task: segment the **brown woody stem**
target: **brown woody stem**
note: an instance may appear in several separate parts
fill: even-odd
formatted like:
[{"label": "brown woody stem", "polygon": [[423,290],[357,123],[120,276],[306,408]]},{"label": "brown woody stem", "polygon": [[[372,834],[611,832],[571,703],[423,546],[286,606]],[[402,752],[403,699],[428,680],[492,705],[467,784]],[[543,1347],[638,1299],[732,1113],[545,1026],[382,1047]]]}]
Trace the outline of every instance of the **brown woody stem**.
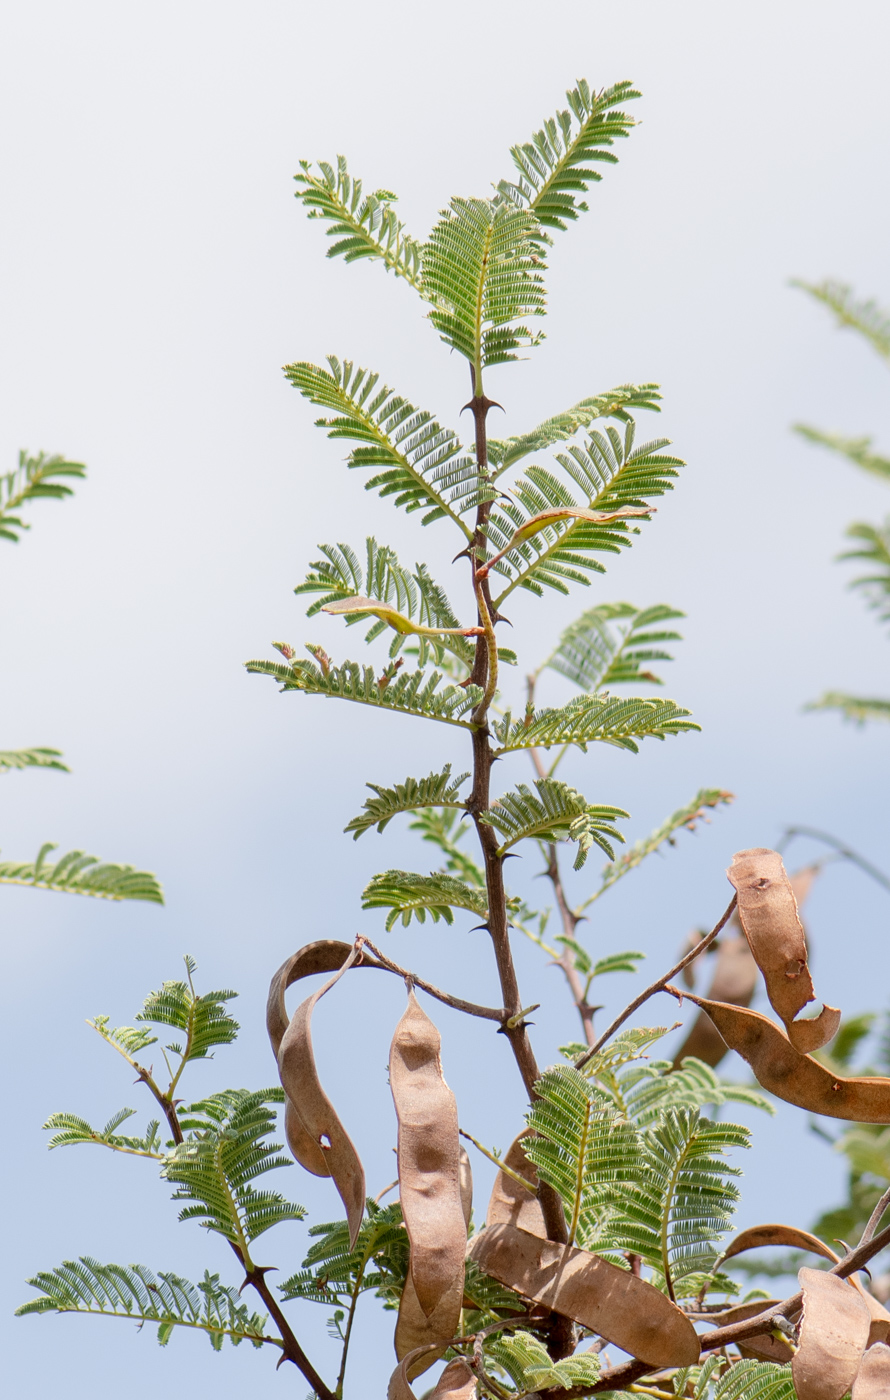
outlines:
[{"label": "brown woody stem", "polygon": [[627,1006],[591,1048],[574,1062],[575,1068],[582,1069],[630,1016],[654,994],[667,989],[667,984],[688,965],[704,952],[718,936],[733,914],[738,897],[734,894],[727,908],[714,928],[682,959],[663,976],[647,988]]},{"label": "brown woody stem", "polygon": [[453,1009],[481,1018],[502,1023],[507,1019],[507,1014],[504,1010],[481,1006],[445,992],[420,978],[414,973],[401,967],[386,956],[368,939],[363,935],[358,935],[356,941],[358,945],[368,948],[380,964],[382,968],[404,979],[412,981],[414,985],[425,991],[434,998]]}]

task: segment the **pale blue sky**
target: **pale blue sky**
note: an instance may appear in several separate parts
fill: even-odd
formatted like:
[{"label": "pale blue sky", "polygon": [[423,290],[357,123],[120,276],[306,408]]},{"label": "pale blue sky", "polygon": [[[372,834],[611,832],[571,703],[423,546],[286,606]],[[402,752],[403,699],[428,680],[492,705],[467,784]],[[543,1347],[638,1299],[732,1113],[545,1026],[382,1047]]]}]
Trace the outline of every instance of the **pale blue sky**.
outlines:
[{"label": "pale blue sky", "polygon": [[[335,621],[307,622],[292,592],[320,541],[378,535],[448,574],[451,542],[366,495],[279,371],[285,361],[334,353],[360,361],[456,427],[467,386],[409,293],[374,266],[325,261],[322,229],[307,223],[291,195],[298,158],[347,156],[369,185],[398,190],[403,218],[421,237],[451,194],[482,194],[509,169],[507,147],[529,134],[579,75],[599,86],[630,77],[643,89],[639,127],[590,199],[592,212],[553,247],[547,341],[530,362],[491,376],[510,432],[618,382],[656,380],[664,386],[663,431],[690,465],[637,548],[582,594],[513,609],[532,664],[554,629],[599,598],[671,603],[689,615],[665,692],[692,709],[704,732],[628,755],[610,749],[565,767],[591,799],[628,807],[635,839],[705,784],[734,789],[738,804],[609,895],[587,935],[596,951],[641,947],[652,975],[671,960],[690,926],[715,920],[729,897],[723,870],[738,847],[773,843],[789,821],[826,827],[887,865],[885,771],[890,733],[844,729],[834,717],[802,715],[804,702],[830,686],[888,694],[885,641],[832,562],[848,520],[882,516],[887,492],[791,436],[795,419],[890,438],[886,369],[787,283],[834,274],[890,303],[886,232],[890,13],[882,3],[579,3],[446,6],[266,3],[32,3],[2,19],[3,318],[0,472],[12,468],[19,446],[65,452],[90,466],[73,502],[35,509],[31,537],[0,554],[3,746],[57,745],[74,774],[14,774],[1,784],[0,841],[6,858],[29,858],[46,838],[159,871],[168,906],[116,906],[20,890],[3,890],[9,1197],[3,1288],[4,1372],[22,1397],[86,1396],[130,1370],[142,1386],[302,1396],[302,1381],[245,1348],[219,1359],[202,1338],[176,1337],[165,1351],[126,1324],[77,1318],[10,1320],[28,1274],[79,1253],[199,1276],[206,1265],[237,1281],[224,1247],[176,1217],[150,1166],[83,1149],[47,1154],[40,1124],[56,1108],[103,1119],[125,1102],[149,1116],[128,1076],[82,1023],[99,1011],[127,1023],[146,992],[195,955],[202,985],[239,987],[242,1041],[194,1074],[194,1091],[274,1079],[261,1012],[270,974],[304,940],[383,930],[358,904],[364,882],[388,864],[422,869],[427,855],[397,825],[354,846],[338,833],[362,803],[364,781],[392,782],[464,753],[451,734],[286,695],[241,668],[278,638],[346,648]],[[391,1179],[391,1113],[383,1064],[403,993],[394,980],[365,1005],[351,989],[319,1016],[318,1043],[326,1080],[364,1155],[373,1190]],[[816,985],[850,1012],[884,1002],[887,897],[850,868],[835,867],[810,902]],[[788,1114],[755,1127],[740,1223],[784,1218],[802,1226],[840,1193],[841,1165]],[[503,1046],[442,1012],[445,1066],[469,1130],[502,1145],[515,1133],[522,1102]],[[395,957],[460,992],[491,980],[487,947],[460,920],[452,932],[411,929],[385,939]],[[550,994],[533,1033],[542,1062],[575,1033],[557,977],[523,946],[518,955],[528,1001]],[[365,1394],[381,1393],[390,1367],[389,1323],[367,1307]],[[292,1170],[286,1188],[323,1221],[339,1209],[329,1187]],[[289,1273],[304,1257],[305,1227],[288,1225],[259,1253]],[[480,1059],[499,1052],[505,1078],[488,1106],[474,1097]],[[330,1368],[323,1310],[305,1307],[308,1346]],[[616,1008],[631,983],[616,977],[607,994]]]}]

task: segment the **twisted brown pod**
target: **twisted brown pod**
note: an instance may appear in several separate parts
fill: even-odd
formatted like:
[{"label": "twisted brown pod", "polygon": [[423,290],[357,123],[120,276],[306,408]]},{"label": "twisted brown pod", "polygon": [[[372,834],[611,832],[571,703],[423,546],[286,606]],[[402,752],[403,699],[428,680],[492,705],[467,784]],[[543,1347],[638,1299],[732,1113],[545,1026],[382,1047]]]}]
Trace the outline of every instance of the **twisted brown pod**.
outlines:
[{"label": "twisted brown pod", "polygon": [[794,892],[779,853],[766,848],[755,848],[736,853],[727,875],[738,894],[738,916],[754,957],[763,975],[770,1003],[784,1022],[791,1043],[804,1054],[820,1048],[833,1038],[840,1024],[841,1014],[838,1009],[825,1005],[817,1017],[797,1022],[795,1018],[804,1007],[815,999],[812,979],[808,967],[805,937]]},{"label": "twisted brown pod", "polygon": [[[458,1357],[446,1367],[433,1391],[429,1395],[427,1400],[474,1400],[477,1394],[475,1377],[466,1362]],[[415,1395],[409,1383],[409,1373],[412,1369],[412,1359],[415,1364],[423,1358],[411,1353],[398,1365],[389,1382],[387,1400],[415,1400]],[[424,1347],[416,1350],[422,1352]],[[414,1375],[419,1374],[415,1369]]]},{"label": "twisted brown pod", "polygon": [[662,1293],[647,1282],[589,1252],[543,1239],[509,1224],[491,1225],[474,1238],[469,1254],[485,1272],[527,1298],[576,1321],[653,1367],[681,1367],[697,1363],[701,1343],[690,1320]]},{"label": "twisted brown pod", "polygon": [[[359,1157],[319,1080],[311,1039],[311,1016],[317,1002],[362,955],[354,946],[332,940],[324,940],[305,946],[279,969],[272,981],[267,1006],[267,1027],[278,1061],[279,1073],[286,1096],[285,1128],[289,1146],[297,1161],[313,1174],[332,1176],[345,1208],[353,1247],[364,1211],[365,1197],[364,1173]],[[300,1004],[289,1021],[283,997],[287,987],[303,976],[336,969],[336,975]],[[366,954],[368,965],[377,965]]]},{"label": "twisted brown pod", "polygon": [[837,1276],[818,1270],[803,1268],[797,1273],[803,1294],[803,1308],[799,1332],[799,1345],[791,1363],[792,1377],[798,1400],[843,1400],[856,1378],[868,1338],[871,1319],[869,1311],[859,1292]]},{"label": "twisted brown pod", "polygon": [[730,1243],[720,1258],[720,1263],[746,1251],[767,1246],[782,1246],[809,1251],[837,1263],[840,1257],[823,1241],[809,1232],[788,1225],[771,1223],[748,1228],[740,1232]]},{"label": "twisted brown pod", "polygon": [[808,1111],[853,1122],[890,1123],[890,1079],[876,1076],[847,1078],[833,1074],[816,1060],[799,1052],[772,1021],[755,1011],[698,997],[691,993],[682,993],[708,1013],[727,1045],[738,1052],[748,1062],[761,1086],[778,1097]]},{"label": "twisted brown pod", "polygon": [[869,1347],[863,1355],[852,1391],[852,1400],[886,1400],[890,1392],[890,1347],[879,1342]]},{"label": "twisted brown pod", "polygon": [[514,1140],[503,1159],[504,1164],[529,1182],[532,1191],[527,1190],[504,1171],[499,1171],[493,1186],[486,1216],[486,1226],[504,1223],[516,1226],[532,1234],[545,1238],[547,1233],[543,1212],[535,1193],[538,1185],[538,1178],[536,1169],[526,1156],[523,1145],[523,1138],[529,1135],[526,1130]]}]

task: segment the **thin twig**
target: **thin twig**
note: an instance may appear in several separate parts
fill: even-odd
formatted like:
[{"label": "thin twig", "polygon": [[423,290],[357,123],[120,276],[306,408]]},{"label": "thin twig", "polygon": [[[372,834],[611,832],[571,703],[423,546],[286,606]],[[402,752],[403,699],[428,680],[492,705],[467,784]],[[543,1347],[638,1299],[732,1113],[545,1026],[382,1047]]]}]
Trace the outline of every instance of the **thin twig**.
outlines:
[{"label": "thin twig", "polygon": [[401,967],[387,957],[368,939],[363,935],[357,935],[356,944],[368,948],[384,969],[404,979],[409,979],[417,986],[436,999],[456,1010],[481,1018],[502,1023],[506,1020],[506,1014],[503,1009],[489,1008],[472,1003],[444,992],[420,978],[414,973]]},{"label": "thin twig", "polygon": [[507,1165],[499,1158],[482,1144],[471,1134],[459,1128],[459,1135],[469,1141],[489,1160],[503,1173],[522,1186],[534,1197],[537,1193],[537,1187]]},{"label": "thin twig", "polygon": [[665,989],[666,984],[707,949],[723,929],[731,917],[736,907],[738,895],[734,894],[726,910],[710,933],[703,939],[682,959],[664,975],[646,989],[626,1007],[592,1047],[574,1062],[575,1068],[582,1069],[631,1015],[646,1001],[653,995]]},{"label": "thin twig", "polygon": [[872,1239],[879,1223],[890,1203],[890,1187],[878,1201],[867,1223],[860,1240],[860,1246],[869,1243]]},{"label": "thin twig", "polygon": [[805,836],[820,841],[836,850],[841,857],[855,864],[890,892],[890,878],[883,872],[838,839],[829,834],[807,826],[792,826],[785,829],[783,843],[797,836]]}]

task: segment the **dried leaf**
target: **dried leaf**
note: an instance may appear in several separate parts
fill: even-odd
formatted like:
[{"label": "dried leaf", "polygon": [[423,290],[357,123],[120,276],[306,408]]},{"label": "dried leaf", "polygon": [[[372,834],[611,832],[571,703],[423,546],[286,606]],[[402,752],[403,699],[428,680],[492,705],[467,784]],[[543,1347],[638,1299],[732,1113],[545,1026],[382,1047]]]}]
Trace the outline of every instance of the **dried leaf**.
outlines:
[{"label": "dried leaf", "polygon": [[836,1264],[840,1258],[828,1245],[811,1233],[794,1227],[782,1224],[765,1224],[741,1231],[731,1242],[721,1257],[721,1262],[752,1249],[775,1245],[805,1250],[820,1255]]},{"label": "dried leaf", "polygon": [[890,1393],[890,1347],[879,1342],[867,1348],[862,1358],[852,1390],[852,1400],[885,1400]]},{"label": "dried leaf", "polygon": [[841,1011],[826,1005],[817,1017],[795,1022],[795,1018],[803,1007],[815,999],[813,985],[808,967],[805,934],[799,917],[797,901],[780,854],[767,848],[754,848],[736,853],[727,876],[738,893],[738,915],[753,955],[764,977],[770,1002],[785,1024],[792,1044],[804,1054],[822,1047],[836,1034],[841,1018]]},{"label": "dried leaf", "polygon": [[803,1294],[803,1309],[799,1332],[799,1344],[791,1364],[793,1382],[798,1400],[843,1400],[856,1377],[868,1338],[871,1319],[869,1311],[860,1294],[844,1280],[820,1270],[803,1268],[797,1273]]},{"label": "dried leaf", "polygon": [[563,520],[572,519],[596,524],[636,517],[648,517],[655,512],[655,507],[623,507],[613,511],[598,511],[583,507],[566,506],[549,508],[533,516],[518,529],[504,551],[505,553],[519,543],[532,537],[548,526]]},{"label": "dried leaf", "polygon": [[[477,1394],[475,1377],[466,1362],[458,1357],[446,1367],[433,1391],[429,1393],[427,1400],[474,1400]],[[408,1375],[412,1356],[408,1355],[397,1367],[390,1380],[386,1400],[416,1400],[409,1383]]]},{"label": "dried leaf", "polygon": [[419,1004],[413,991],[409,992],[408,1005],[396,1029],[390,1050],[390,1082],[398,1120],[398,1170],[402,1211],[411,1246],[410,1257],[411,1274],[421,1308],[428,1318],[463,1273],[467,1236],[460,1190],[460,1148],[456,1102],[442,1075],[439,1032]]},{"label": "dried leaf", "polygon": [[[286,1094],[285,1127],[288,1143],[297,1161],[313,1174],[331,1176],[346,1209],[352,1247],[360,1227],[365,1205],[365,1180],[361,1162],[320,1082],[312,1049],[311,1016],[317,1002],[361,955],[352,945],[326,940],[305,946],[279,969],[272,981],[267,1006],[267,1028],[278,1059],[280,1078]],[[302,1003],[288,1021],[284,999],[285,989],[300,977],[337,968],[336,975]]]},{"label": "dried leaf", "polygon": [[834,1075],[816,1060],[800,1053],[774,1023],[758,1012],[698,997],[691,993],[683,994],[708,1013],[727,1045],[738,1052],[749,1064],[761,1086],[778,1097],[808,1111],[854,1122],[890,1123],[890,1079],[876,1076],[846,1078]]},{"label": "dried leaf", "polygon": [[529,1135],[527,1129],[514,1140],[503,1159],[504,1164],[531,1184],[532,1193],[525,1189],[504,1171],[500,1171],[495,1179],[486,1216],[486,1227],[502,1223],[516,1226],[531,1234],[546,1238],[547,1232],[542,1208],[535,1194],[538,1186],[537,1171],[525,1154],[522,1140]]},{"label": "dried leaf", "polygon": [[587,1251],[545,1240],[509,1224],[491,1225],[474,1238],[469,1254],[482,1270],[522,1295],[578,1322],[653,1367],[681,1367],[697,1363],[701,1344],[691,1322],[666,1296],[649,1283]]},{"label": "dried leaf", "polygon": [[460,633],[462,628],[433,628],[415,623],[385,602],[360,596],[354,596],[324,605],[322,611],[335,615],[372,615],[377,617],[402,635],[436,636],[445,633]]}]

